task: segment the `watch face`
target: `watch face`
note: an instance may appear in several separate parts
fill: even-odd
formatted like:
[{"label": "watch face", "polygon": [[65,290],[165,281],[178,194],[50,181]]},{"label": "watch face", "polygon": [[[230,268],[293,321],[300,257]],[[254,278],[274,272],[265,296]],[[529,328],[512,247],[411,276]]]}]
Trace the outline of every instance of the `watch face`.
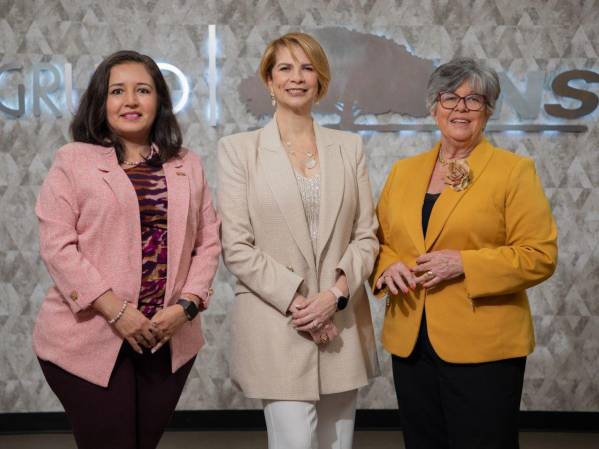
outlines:
[{"label": "watch face", "polygon": [[195,304],[194,302],[183,299],[180,299],[176,302],[182,306],[187,317],[190,321],[194,319],[197,314],[198,314],[199,310]]},{"label": "watch face", "polygon": [[344,296],[340,296],[337,301],[337,308],[338,310],[342,310],[345,309],[348,303],[348,298]]}]

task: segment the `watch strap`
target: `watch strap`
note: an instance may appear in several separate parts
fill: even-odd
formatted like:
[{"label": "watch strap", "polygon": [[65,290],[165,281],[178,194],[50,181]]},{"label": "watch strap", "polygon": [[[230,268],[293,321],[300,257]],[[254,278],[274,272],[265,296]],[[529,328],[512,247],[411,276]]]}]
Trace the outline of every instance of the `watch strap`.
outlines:
[{"label": "watch strap", "polygon": [[330,290],[336,298],[336,302],[337,310],[339,311],[345,309],[348,303],[349,299],[347,296],[345,296],[341,290],[335,286],[334,286],[329,289]]},{"label": "watch strap", "polygon": [[338,298],[344,296],[340,289],[338,287],[334,286],[329,289],[329,290],[335,295],[336,299],[340,299]]}]

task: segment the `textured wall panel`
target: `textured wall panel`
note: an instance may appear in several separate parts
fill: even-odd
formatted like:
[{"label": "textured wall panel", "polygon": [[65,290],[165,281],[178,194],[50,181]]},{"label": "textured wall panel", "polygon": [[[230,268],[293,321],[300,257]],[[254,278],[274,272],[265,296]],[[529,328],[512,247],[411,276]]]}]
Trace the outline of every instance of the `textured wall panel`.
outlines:
[{"label": "textured wall panel", "polygon": [[[354,31],[374,34],[405,46],[417,56],[437,63],[461,55],[484,59],[498,71],[506,71],[517,86],[524,86],[527,71],[545,71],[548,84],[555,73],[574,68],[599,71],[599,1],[590,0],[479,0],[337,0],[318,2],[287,0],[210,0],[103,0],[0,0],[0,65],[17,61],[25,67],[22,78],[14,74],[2,80],[0,99],[15,98],[14,85],[23,78],[31,98],[31,64],[47,62],[59,65],[71,62],[76,89],[83,90],[95,65],[106,55],[121,48],[134,49],[178,66],[191,80],[191,97],[188,106],[179,115],[186,145],[203,156],[211,186],[215,188],[215,150],[218,137],[263,124],[247,112],[238,92],[241,81],[254,75],[264,44],[284,32],[342,26]],[[553,278],[530,292],[538,346],[528,362],[522,408],[529,410],[599,410],[599,245],[599,129],[597,112],[575,122],[589,126],[588,133],[574,134],[504,132],[490,135],[494,143],[535,159],[560,229],[559,267]],[[17,120],[0,113],[0,341],[0,412],[60,411],[60,405],[44,381],[31,348],[31,335],[35,317],[50,280],[38,254],[37,225],[33,210],[36,194],[57,148],[68,141],[69,112],[58,120],[42,105],[42,117],[33,117],[30,98],[25,115]],[[228,313],[233,297],[230,275],[221,267],[215,282],[215,295],[210,310],[204,314],[207,344],[197,359],[179,405],[179,409],[215,409],[256,407],[260,404],[246,399],[232,387],[227,368]],[[363,133],[374,192],[377,196],[393,161],[429,148],[439,136],[434,133]],[[394,408],[395,402],[388,355],[380,349],[379,358],[385,374],[360,392],[360,408]],[[207,125],[208,89],[208,24],[217,24],[219,125],[216,129]],[[519,118],[509,106],[503,108],[498,121],[512,124]],[[371,302],[378,334],[384,309],[381,303]],[[391,113],[378,118],[380,123],[396,123],[403,118]],[[546,84],[542,102],[556,100]],[[533,123],[553,121],[542,113]],[[64,94],[54,97],[64,111]],[[387,73],[401,83],[401,73]],[[587,86],[597,94],[598,85]]]}]

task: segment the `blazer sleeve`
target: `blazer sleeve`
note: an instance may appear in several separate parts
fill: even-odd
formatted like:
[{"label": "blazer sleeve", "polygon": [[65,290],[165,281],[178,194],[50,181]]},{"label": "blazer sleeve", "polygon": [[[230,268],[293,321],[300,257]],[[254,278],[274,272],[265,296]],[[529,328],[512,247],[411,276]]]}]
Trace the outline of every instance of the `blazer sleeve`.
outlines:
[{"label": "blazer sleeve", "polygon": [[472,298],[509,294],[524,290],[545,280],[554,272],[557,262],[557,228],[532,160],[523,158],[512,171],[509,178],[505,203],[506,243],[501,247],[461,251],[464,269],[467,294]]},{"label": "blazer sleeve", "polygon": [[274,307],[282,314],[286,314],[295,294],[303,280],[300,276],[292,272],[279,263],[255,245],[253,227],[249,216],[247,182],[248,167],[244,167],[245,162],[238,154],[238,150],[244,150],[236,147],[224,137],[218,143],[218,172],[219,182],[218,201],[222,222],[222,232],[223,258],[226,266],[239,280],[260,298]]},{"label": "blazer sleeve", "polygon": [[57,152],[55,160],[40,190],[35,209],[39,222],[40,252],[43,260],[53,281],[71,309],[75,313],[87,308],[92,304],[94,300],[111,288],[98,271],[78,249],[79,236],[76,228],[79,215],[79,210],[76,197],[76,187],[72,181],[74,179],[71,172],[71,159],[65,147]]},{"label": "blazer sleeve", "polygon": [[379,245],[376,235],[378,224],[374,210],[371,187],[367,169],[366,161],[362,147],[362,139],[357,135],[356,159],[355,163],[356,169],[356,177],[358,200],[352,231],[351,239],[347,248],[336,268],[343,271],[347,277],[350,295],[361,287],[371,274],[375,258],[379,250]]},{"label": "blazer sleeve", "polygon": [[182,292],[195,294],[201,298],[203,307],[208,307],[210,296],[210,287],[217,270],[221,248],[219,237],[220,220],[214,208],[211,200],[210,189],[206,181],[200,158],[194,159],[197,161],[198,169],[194,182],[202,184],[201,212],[189,270]]},{"label": "blazer sleeve", "polygon": [[376,282],[385,270],[394,263],[400,260],[400,258],[391,246],[390,241],[389,210],[390,200],[392,196],[392,188],[398,167],[396,162],[392,168],[380,196],[376,211],[379,222],[379,226],[377,235],[380,246],[379,253],[374,265],[374,269],[370,278],[370,282],[372,290],[376,297],[380,297],[384,295],[385,291],[376,288]]}]

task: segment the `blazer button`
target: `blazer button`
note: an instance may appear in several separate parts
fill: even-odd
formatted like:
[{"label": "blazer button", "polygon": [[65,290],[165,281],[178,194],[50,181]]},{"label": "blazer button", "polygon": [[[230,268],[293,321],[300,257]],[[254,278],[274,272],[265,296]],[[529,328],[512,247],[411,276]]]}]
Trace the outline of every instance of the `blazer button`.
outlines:
[{"label": "blazer button", "polygon": [[286,267],[289,271],[294,272],[294,270],[292,266],[290,265],[286,266]]},{"label": "blazer button", "polygon": [[70,298],[74,301],[77,301],[78,297],[78,293],[76,291],[72,291],[70,294]]}]

